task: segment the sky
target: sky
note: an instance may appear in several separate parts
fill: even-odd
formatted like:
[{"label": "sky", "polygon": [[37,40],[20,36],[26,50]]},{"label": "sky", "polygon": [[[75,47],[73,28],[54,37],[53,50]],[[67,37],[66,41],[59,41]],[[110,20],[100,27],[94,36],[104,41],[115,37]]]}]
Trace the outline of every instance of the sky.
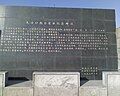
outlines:
[{"label": "sky", "polygon": [[72,8],[70,7],[75,8],[95,8],[110,9],[115,9],[116,11],[116,27],[120,27],[120,0],[0,0],[0,5],[8,5],[23,6],[31,6],[46,7],[63,7]]}]

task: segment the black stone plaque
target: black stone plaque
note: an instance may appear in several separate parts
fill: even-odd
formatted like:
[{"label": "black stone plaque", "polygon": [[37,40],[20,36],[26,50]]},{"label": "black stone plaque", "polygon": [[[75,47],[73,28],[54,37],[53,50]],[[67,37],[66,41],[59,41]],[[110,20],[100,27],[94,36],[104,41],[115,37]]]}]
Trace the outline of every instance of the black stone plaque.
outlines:
[{"label": "black stone plaque", "polygon": [[116,42],[115,27],[116,29],[115,20],[115,11],[111,9],[93,9],[71,8],[55,8],[33,7],[28,7],[20,6],[22,7],[14,6],[1,6],[0,9],[0,48],[0,70],[7,70],[10,77],[22,77],[31,78],[33,71],[65,71],[69,72],[70,71],[76,71],[81,72],[81,78],[92,79],[101,79],[101,74],[103,70],[117,70],[117,55]]}]

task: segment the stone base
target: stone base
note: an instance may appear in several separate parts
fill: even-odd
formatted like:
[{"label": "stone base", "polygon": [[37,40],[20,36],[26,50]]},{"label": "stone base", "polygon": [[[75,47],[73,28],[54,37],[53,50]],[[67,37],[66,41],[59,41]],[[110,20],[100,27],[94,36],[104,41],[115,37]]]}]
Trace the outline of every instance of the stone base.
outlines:
[{"label": "stone base", "polygon": [[8,78],[7,80],[7,72],[6,71],[2,71],[1,73],[0,71],[0,96],[4,95],[3,94],[4,87],[6,86]]},{"label": "stone base", "polygon": [[8,72],[6,71],[1,71],[0,74],[0,86],[5,87],[7,85],[8,81]]},{"label": "stone base", "polygon": [[1,86],[0,92],[1,92],[0,96],[120,96],[120,73],[118,72],[103,72],[103,81],[101,80],[91,80],[85,83],[81,86],[80,85],[80,74],[75,72],[49,72],[35,72],[33,75],[33,81],[28,81],[20,82],[22,81],[17,81],[17,83],[12,81],[14,83],[8,82],[8,86],[6,86],[3,83],[3,82],[5,83],[5,73],[1,75],[0,81],[1,83],[0,83],[2,87]]},{"label": "stone base", "polygon": [[80,87],[79,96],[107,96],[107,88],[102,86],[102,80],[91,80],[85,83],[85,84]]},{"label": "stone base", "polygon": [[108,77],[108,87],[107,85],[108,91],[108,96],[120,96],[120,73],[118,74],[109,74]]},{"label": "stone base", "polygon": [[79,96],[79,92],[80,80],[80,74],[77,72],[36,72],[33,74],[34,82],[34,96]]},{"label": "stone base", "polygon": [[33,96],[33,88],[25,87],[6,87],[3,92],[3,96]]},{"label": "stone base", "polygon": [[108,79],[108,75],[111,74],[120,74],[120,72],[118,71],[103,71],[102,74],[102,78],[103,86],[106,86],[107,88]]}]

